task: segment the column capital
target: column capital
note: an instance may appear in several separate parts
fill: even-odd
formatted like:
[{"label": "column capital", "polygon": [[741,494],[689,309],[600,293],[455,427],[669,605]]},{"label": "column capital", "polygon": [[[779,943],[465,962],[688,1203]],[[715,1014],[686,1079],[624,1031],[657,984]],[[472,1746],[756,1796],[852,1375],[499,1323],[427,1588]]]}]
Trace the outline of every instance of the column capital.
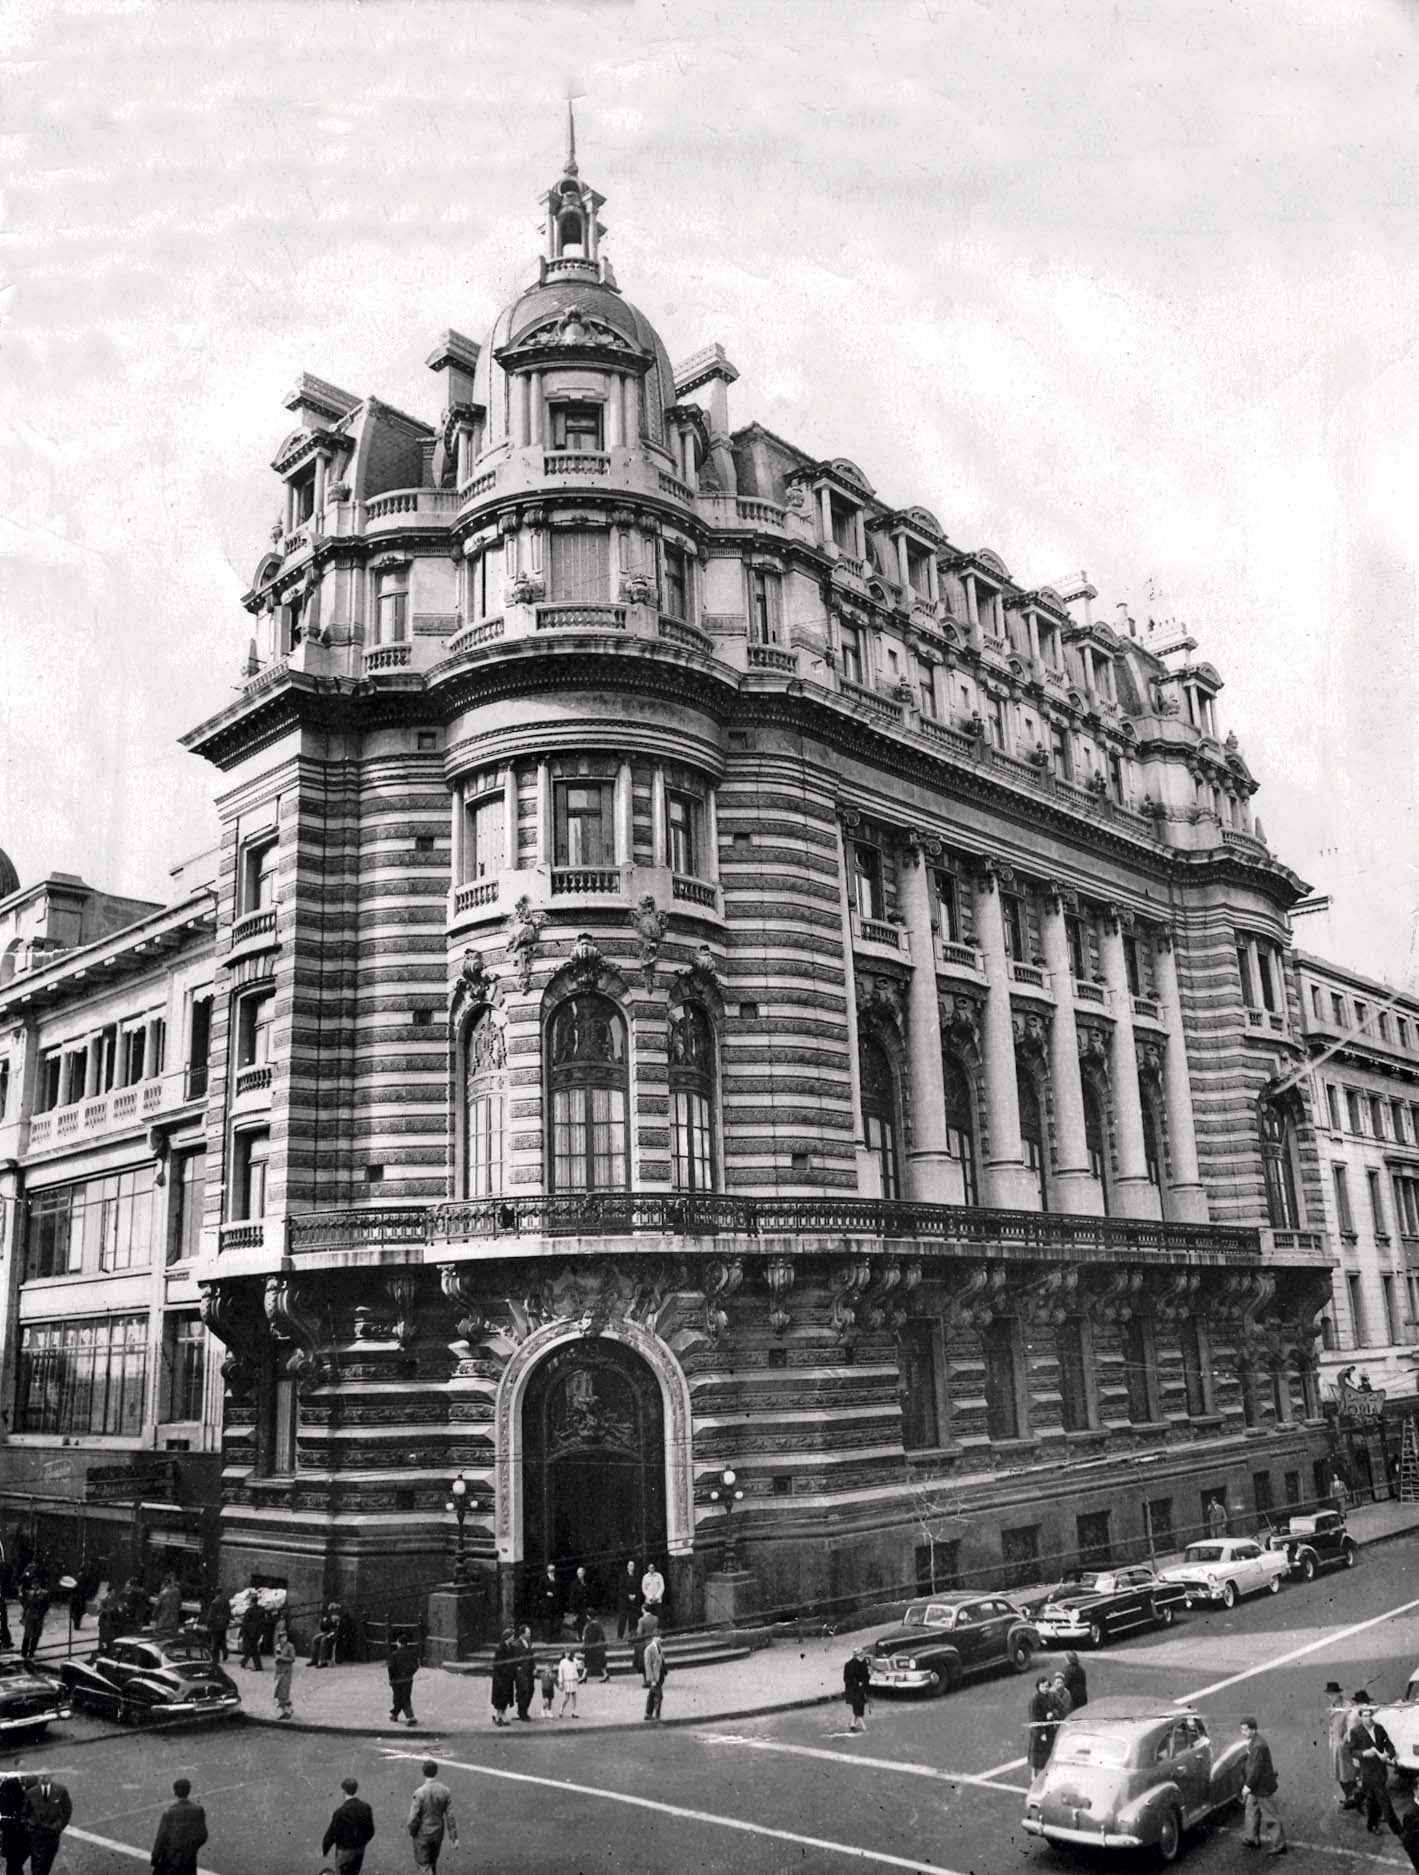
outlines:
[{"label": "column capital", "polygon": [[976,879],[983,889],[991,891],[1011,886],[1015,880],[1014,867],[989,855],[982,855],[976,862]]},{"label": "column capital", "polygon": [[1135,924],[1135,915],[1129,908],[1110,902],[1104,908],[1104,927],[1111,934],[1131,933]]},{"label": "column capital", "polygon": [[1173,926],[1167,923],[1161,923],[1150,928],[1149,934],[1158,952],[1171,954],[1176,949],[1176,933]]},{"label": "column capital", "polygon": [[861,827],[863,820],[863,816],[860,810],[843,803],[839,803],[836,808],[836,816],[841,826],[847,831],[852,832]]},{"label": "column capital", "polygon": [[903,853],[913,865],[921,863],[923,855],[934,860],[940,858],[944,849],[944,844],[941,837],[926,833],[915,827],[907,827],[899,836]]},{"label": "column capital", "polygon": [[1051,911],[1074,913],[1078,911],[1079,897],[1075,889],[1057,880],[1047,881],[1045,889],[1045,903]]}]

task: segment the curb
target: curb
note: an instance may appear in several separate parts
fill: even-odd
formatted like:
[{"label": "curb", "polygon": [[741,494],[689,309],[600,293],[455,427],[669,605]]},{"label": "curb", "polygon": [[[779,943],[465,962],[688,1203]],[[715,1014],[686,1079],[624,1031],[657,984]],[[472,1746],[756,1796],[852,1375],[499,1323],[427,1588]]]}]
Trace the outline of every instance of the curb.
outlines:
[{"label": "curb", "polygon": [[[437,1737],[491,1736],[492,1726],[439,1727],[422,1723],[396,1731],[388,1726],[340,1725],[322,1722],[284,1721],[243,1711],[241,1715],[245,1723],[288,1732],[300,1731],[308,1734],[367,1738],[388,1735],[415,1739]],[[704,1726],[839,1702],[841,1694],[827,1693],[715,1713],[664,1718],[657,1722],[661,1728]],[[559,1730],[558,1736],[585,1736],[600,1733],[638,1729],[648,1721],[641,1718],[580,1723],[575,1734]],[[530,1736],[538,1736],[545,1722],[535,1721]]]}]

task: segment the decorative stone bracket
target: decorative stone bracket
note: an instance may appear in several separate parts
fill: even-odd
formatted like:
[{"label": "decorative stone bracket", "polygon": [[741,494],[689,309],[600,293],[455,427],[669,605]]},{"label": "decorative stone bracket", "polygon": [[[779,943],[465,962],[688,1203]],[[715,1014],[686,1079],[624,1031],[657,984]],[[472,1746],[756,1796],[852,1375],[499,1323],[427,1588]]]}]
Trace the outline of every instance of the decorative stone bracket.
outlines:
[{"label": "decorative stone bracket", "polygon": [[328,1378],[338,1378],[338,1369],[333,1350],[323,1344],[320,1331],[319,1296],[314,1284],[284,1277],[270,1277],[265,1281],[264,1308],[271,1332],[278,1345],[292,1347],[284,1362],[286,1373],[296,1379],[302,1391]]}]

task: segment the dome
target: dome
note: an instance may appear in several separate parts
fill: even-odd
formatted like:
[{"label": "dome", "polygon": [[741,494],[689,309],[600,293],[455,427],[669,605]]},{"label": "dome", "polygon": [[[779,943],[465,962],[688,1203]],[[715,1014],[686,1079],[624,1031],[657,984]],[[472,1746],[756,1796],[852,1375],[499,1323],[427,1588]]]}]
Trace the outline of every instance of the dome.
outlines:
[{"label": "dome", "polygon": [[6,898],[20,889],[20,882],[16,868],[4,850],[0,848],[0,899]]}]

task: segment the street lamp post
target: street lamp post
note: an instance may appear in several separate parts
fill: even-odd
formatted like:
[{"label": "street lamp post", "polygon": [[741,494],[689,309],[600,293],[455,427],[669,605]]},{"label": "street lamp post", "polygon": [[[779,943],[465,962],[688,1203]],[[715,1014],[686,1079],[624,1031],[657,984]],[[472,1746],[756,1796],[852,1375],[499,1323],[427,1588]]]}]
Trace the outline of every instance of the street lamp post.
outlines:
[{"label": "street lamp post", "polygon": [[726,1572],[736,1572],[739,1566],[735,1545],[733,1514],[737,1504],[743,1501],[744,1491],[738,1485],[736,1472],[727,1466],[709,1492],[710,1502],[723,1504],[726,1516],[722,1569]]},{"label": "street lamp post", "polygon": [[469,1506],[468,1497],[468,1485],[461,1471],[450,1486],[450,1496],[445,1508],[455,1516],[457,1525],[457,1544],[453,1579],[455,1587],[462,1588],[467,1582],[465,1539],[465,1524]]}]

